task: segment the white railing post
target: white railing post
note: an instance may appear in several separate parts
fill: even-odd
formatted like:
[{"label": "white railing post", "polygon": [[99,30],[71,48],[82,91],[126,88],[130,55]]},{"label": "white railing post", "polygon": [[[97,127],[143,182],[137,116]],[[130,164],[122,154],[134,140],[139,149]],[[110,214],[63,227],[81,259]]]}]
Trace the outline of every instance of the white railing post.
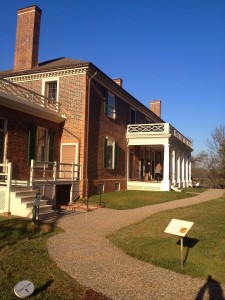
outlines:
[{"label": "white railing post", "polygon": [[7,163],[6,165],[7,179],[6,196],[6,206],[4,206],[8,209],[7,210],[6,214],[10,214],[10,193],[11,189],[12,173],[12,163]]},{"label": "white railing post", "polygon": [[73,181],[74,179],[74,175],[75,169],[74,168],[75,164],[73,162],[72,164],[71,168],[72,166],[72,170],[71,177]]},{"label": "white railing post", "polygon": [[54,161],[53,168],[53,183],[54,181],[53,186],[53,195],[52,199],[53,198],[54,207],[56,210],[56,186],[57,170],[57,163],[58,162]]},{"label": "white railing post", "polygon": [[30,172],[30,186],[32,186],[34,181],[34,170],[35,160],[32,159],[31,161]]}]

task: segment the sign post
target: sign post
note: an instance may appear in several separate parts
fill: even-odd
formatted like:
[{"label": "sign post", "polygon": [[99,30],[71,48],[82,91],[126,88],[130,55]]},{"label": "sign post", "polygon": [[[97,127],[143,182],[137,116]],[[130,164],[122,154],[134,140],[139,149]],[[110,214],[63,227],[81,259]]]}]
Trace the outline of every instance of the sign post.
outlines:
[{"label": "sign post", "polygon": [[183,268],[183,239],[194,224],[194,222],[184,221],[185,220],[172,219],[167,227],[164,232],[167,233],[182,237],[181,238],[181,268]]}]

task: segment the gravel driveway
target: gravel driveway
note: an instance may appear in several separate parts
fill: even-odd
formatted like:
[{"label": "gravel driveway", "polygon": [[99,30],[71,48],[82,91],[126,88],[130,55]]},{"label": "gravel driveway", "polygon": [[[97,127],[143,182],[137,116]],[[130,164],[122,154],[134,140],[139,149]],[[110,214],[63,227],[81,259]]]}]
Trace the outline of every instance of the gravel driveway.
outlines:
[{"label": "gravel driveway", "polygon": [[178,299],[187,300],[203,300],[201,299],[220,300],[224,299],[225,287],[215,283],[193,278],[151,265],[151,264],[140,261],[125,254],[104,237],[120,228],[136,222],[155,213],[179,207],[183,207],[215,199],[223,195],[224,190],[212,189],[193,197],[145,207],[129,210],[113,210],[104,208],[95,210],[88,213],[73,214],[64,217],[59,220],[57,225],[63,228],[65,232],[53,237],[48,240],[48,250],[51,257],[59,267],[80,283],[85,286],[103,294],[112,299],[143,300],[174,300]]}]

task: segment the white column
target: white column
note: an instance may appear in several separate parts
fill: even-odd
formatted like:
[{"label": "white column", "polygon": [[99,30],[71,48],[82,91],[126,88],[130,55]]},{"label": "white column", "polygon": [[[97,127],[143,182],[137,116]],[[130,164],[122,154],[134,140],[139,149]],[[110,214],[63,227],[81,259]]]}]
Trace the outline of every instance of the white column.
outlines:
[{"label": "white column", "polygon": [[169,149],[170,145],[169,144],[165,144],[164,147],[164,157],[163,174],[163,179],[161,183],[161,190],[164,191],[170,191],[170,187],[169,172],[169,163],[170,165],[169,156]]},{"label": "white column", "polygon": [[181,188],[184,188],[185,180],[185,176],[184,178],[185,174],[184,169],[185,165],[184,160],[184,154],[182,151],[181,156]]},{"label": "white column", "polygon": [[172,151],[172,184],[176,185],[176,176],[175,178],[176,172],[176,152],[174,148]]},{"label": "white column", "polygon": [[186,152],[185,159],[185,170],[186,174],[185,179],[185,187],[188,187],[189,185],[189,156]]},{"label": "white column", "polygon": [[180,152],[176,152],[177,155],[176,160],[177,164],[176,165],[176,182],[178,187],[182,186],[181,185],[180,170]]},{"label": "white column", "polygon": [[189,154],[188,165],[189,163],[189,184],[193,183],[192,182],[191,175],[191,154]]},{"label": "white column", "polygon": [[127,179],[127,183],[129,180],[129,152],[130,150],[128,144],[127,147],[127,166],[126,171]]}]

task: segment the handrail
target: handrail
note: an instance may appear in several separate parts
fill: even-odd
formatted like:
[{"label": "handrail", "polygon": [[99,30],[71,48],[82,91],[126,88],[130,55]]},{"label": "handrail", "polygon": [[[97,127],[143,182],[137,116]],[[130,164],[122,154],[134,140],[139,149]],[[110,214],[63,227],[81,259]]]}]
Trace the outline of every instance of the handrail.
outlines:
[{"label": "handrail", "polygon": [[[81,165],[79,164],[62,163],[56,162],[38,161],[32,160],[31,162],[30,181],[34,182],[36,178],[35,177],[34,170],[38,171],[39,175],[42,174],[42,178],[46,178],[49,182],[52,178],[52,180],[55,181],[59,179],[78,180],[80,180],[80,173]],[[68,169],[66,169],[66,166],[71,167]],[[47,173],[51,175],[48,178]],[[65,176],[70,173],[70,176]],[[40,179],[40,177],[37,178]]]},{"label": "handrail", "polygon": [[52,110],[60,112],[61,104],[61,103],[53,101],[45,96],[44,96],[17,84],[5,79],[1,78],[0,81],[0,91],[2,91],[14,96],[16,96],[30,103],[46,107],[52,109]]}]

